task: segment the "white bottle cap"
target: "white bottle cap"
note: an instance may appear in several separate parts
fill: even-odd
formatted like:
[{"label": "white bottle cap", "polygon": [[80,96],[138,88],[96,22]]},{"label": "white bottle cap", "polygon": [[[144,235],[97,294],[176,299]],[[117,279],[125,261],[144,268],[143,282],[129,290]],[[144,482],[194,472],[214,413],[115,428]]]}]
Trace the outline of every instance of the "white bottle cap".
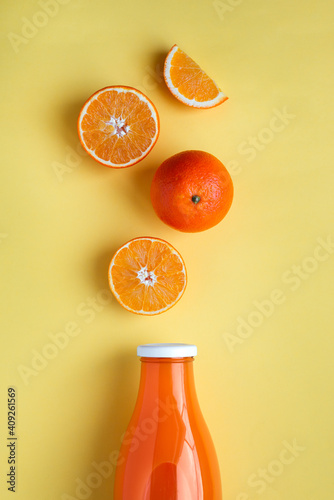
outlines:
[{"label": "white bottle cap", "polygon": [[158,358],[171,358],[192,357],[197,355],[197,347],[196,345],[177,343],[157,343],[155,344],[151,344],[141,345],[137,347],[137,356],[143,357]]}]

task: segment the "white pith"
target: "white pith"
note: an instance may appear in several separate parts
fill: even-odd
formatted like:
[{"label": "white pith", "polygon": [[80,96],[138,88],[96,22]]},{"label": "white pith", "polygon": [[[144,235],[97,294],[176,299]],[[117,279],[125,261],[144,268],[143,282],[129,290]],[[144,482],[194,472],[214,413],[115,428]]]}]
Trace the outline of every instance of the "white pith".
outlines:
[{"label": "white pith", "polygon": [[137,272],[137,276],[140,281],[140,282],[146,286],[153,286],[157,280],[157,276],[155,275],[154,271],[148,271],[147,266],[146,266],[142,268]]},{"label": "white pith", "polygon": [[165,67],[164,74],[168,88],[179,100],[188,105],[199,108],[204,108],[213,107],[227,99],[227,97],[219,88],[215,82],[214,82],[217,87],[219,91],[218,95],[213,99],[201,102],[194,99],[189,99],[182,95],[172,82],[171,77],[170,79],[171,62],[174,55],[179,49],[179,48],[176,44],[171,50],[165,61]]},{"label": "white pith", "polygon": [[[180,298],[183,294],[186,287],[186,281],[183,289],[179,293],[175,300],[167,306],[158,310],[149,312],[143,309],[141,310],[135,310],[125,304],[122,300],[120,296],[116,291],[112,279],[112,269],[118,254],[124,247],[128,248],[136,239],[130,241],[126,244],[119,248],[113,258],[109,268],[109,283],[112,291],[124,308],[132,312],[145,315],[154,315],[159,314],[171,308]],[[180,254],[172,247],[168,245],[172,253],[178,256],[182,265],[182,269],[179,273],[183,273],[186,279],[186,271],[185,267],[184,262]],[[157,280],[157,278],[152,270],[150,273],[154,274],[155,279],[154,283],[143,283],[142,280],[144,278],[138,276],[146,267],[140,269],[137,273],[137,276],[140,281],[140,282],[146,286],[151,285],[152,287]],[[152,242],[160,242],[161,240],[153,238],[145,237],[141,237],[140,240],[148,240]],[[143,271],[142,276],[145,274]]]},{"label": "white pith", "polygon": [[118,137],[122,137],[128,133],[130,129],[130,127],[126,124],[125,120],[121,117],[118,118],[110,117],[109,121],[106,122],[106,125],[110,125],[114,127],[114,132],[110,135],[117,135]]},{"label": "white pith", "polygon": [[[138,162],[148,154],[148,153],[153,147],[156,141],[159,131],[159,119],[157,113],[152,104],[142,93],[133,88],[113,87],[109,87],[102,89],[91,97],[85,104],[80,114],[79,123],[80,136],[85,148],[90,155],[99,162],[111,167],[126,167]],[[107,92],[110,91],[115,91],[119,93],[133,93],[142,101],[146,103],[150,110],[152,118],[155,121],[156,127],[155,135],[150,140],[150,144],[146,150],[139,156],[125,163],[114,163],[110,161],[107,161],[97,156],[94,150],[90,149],[86,144],[81,129],[81,124],[89,106],[95,100],[103,93]],[[125,120],[122,118],[115,119],[114,117],[110,117],[108,124],[114,126],[113,120],[120,120],[119,124]],[[127,125],[128,129],[125,133],[121,133],[118,137],[123,137],[127,133],[132,131]]]}]

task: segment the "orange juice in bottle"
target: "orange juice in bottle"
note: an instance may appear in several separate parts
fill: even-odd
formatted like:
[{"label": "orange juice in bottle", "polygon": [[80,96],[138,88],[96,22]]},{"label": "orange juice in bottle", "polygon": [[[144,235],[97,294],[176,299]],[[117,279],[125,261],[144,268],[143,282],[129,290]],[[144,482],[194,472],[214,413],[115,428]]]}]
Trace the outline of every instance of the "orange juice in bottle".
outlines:
[{"label": "orange juice in bottle", "polygon": [[196,345],[180,344],[148,344],[137,347],[137,353],[141,362],[141,375],[138,395],[134,411],[121,445],[119,465],[116,470],[114,493],[114,500],[222,500],[220,475],[218,463],[213,443],[199,406],[195,389],[193,370],[193,363],[197,350]]}]

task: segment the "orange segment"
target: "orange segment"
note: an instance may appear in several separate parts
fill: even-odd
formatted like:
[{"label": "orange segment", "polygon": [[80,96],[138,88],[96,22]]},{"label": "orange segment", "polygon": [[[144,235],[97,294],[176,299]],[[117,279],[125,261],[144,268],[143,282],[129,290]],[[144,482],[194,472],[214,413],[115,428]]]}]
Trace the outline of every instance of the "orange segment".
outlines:
[{"label": "orange segment", "polygon": [[78,134],[83,147],[96,161],[110,167],[118,168],[130,166],[140,161],[150,152],[157,140],[159,132],[159,119],[157,111],[152,102],[143,94],[139,91],[130,87],[115,86],[105,88],[95,93],[87,100],[80,113],[78,121]]},{"label": "orange segment", "polygon": [[169,89],[174,96],[182,102],[190,106],[201,108],[210,108],[218,105],[228,99],[226,95],[222,92],[214,81],[202,70],[198,64],[194,61],[175,44],[169,52],[166,58],[164,68],[164,79]]},{"label": "orange segment", "polygon": [[148,315],[155,315],[170,309],[183,295],[187,281],[185,264],[180,254],[167,242],[158,238],[140,237],[130,241],[118,249],[113,257],[109,267],[109,285],[118,302],[126,309],[137,314]]}]

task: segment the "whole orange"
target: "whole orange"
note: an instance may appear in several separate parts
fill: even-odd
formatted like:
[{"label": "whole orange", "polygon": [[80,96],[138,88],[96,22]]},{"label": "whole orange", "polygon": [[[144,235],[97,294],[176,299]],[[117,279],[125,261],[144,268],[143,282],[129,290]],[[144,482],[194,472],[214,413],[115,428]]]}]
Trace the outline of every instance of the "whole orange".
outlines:
[{"label": "whole orange", "polygon": [[191,150],[179,153],[169,158],[160,165],[156,172],[151,185],[151,200],[155,211],[162,221],[175,229],[186,232],[197,232],[209,229],[219,223],[227,213],[231,205],[233,197],[233,185],[231,177],[222,162],[213,155],[203,151]]}]

